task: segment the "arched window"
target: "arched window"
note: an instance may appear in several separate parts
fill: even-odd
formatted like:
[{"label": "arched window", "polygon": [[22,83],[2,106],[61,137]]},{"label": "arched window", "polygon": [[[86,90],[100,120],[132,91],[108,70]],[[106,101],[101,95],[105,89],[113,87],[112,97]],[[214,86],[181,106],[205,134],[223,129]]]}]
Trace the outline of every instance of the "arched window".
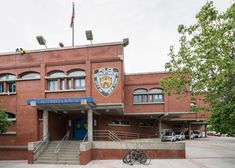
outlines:
[{"label": "arched window", "polygon": [[11,74],[4,74],[0,75],[0,80],[5,80],[3,81],[10,80],[15,80],[16,78],[16,76]]},{"label": "arched window", "polygon": [[71,70],[68,72],[68,76],[72,76],[81,77],[85,77],[86,75],[84,70]]},{"label": "arched window", "polygon": [[151,90],[150,88],[149,93],[158,94],[162,94],[163,92],[163,90],[162,89],[154,88],[152,89]]},{"label": "arched window", "polygon": [[20,79],[39,79],[40,78],[40,74],[37,72],[25,72],[27,73],[22,73],[24,74],[20,75]]},{"label": "arched window", "polygon": [[135,94],[146,94],[147,93],[147,89],[137,89],[132,93]]},{"label": "arched window", "polygon": [[16,91],[15,84],[16,76],[12,74],[4,74],[0,75],[0,93],[14,93]]},{"label": "arched window", "polygon": [[152,88],[154,89],[150,89],[149,92],[149,102],[163,102],[164,101],[163,96],[163,90],[158,88]]},{"label": "arched window", "polygon": [[137,89],[133,92],[134,98],[134,103],[138,103],[147,102],[148,101],[147,96],[147,89]]},{"label": "arched window", "polygon": [[56,77],[54,78],[59,77],[65,77],[65,73],[61,71],[53,71],[49,73],[48,72],[48,77],[51,77],[53,78]]},{"label": "arched window", "polygon": [[136,89],[133,93],[134,99],[134,103],[154,103],[163,102],[164,100],[163,94],[163,90],[158,88],[153,88],[148,91],[147,89],[141,88],[140,89]]},{"label": "arched window", "polygon": [[[50,91],[63,90],[65,89],[64,80],[65,79],[60,79],[65,77],[65,73],[61,71],[51,71],[53,72],[49,72],[48,75],[49,79],[48,80],[48,84],[47,89]],[[53,79],[50,79],[51,78]]]},{"label": "arched window", "polygon": [[[68,72],[68,76],[72,77],[70,78],[68,78],[67,81],[67,85],[68,89],[80,89],[85,89],[85,77],[86,75],[84,70],[71,70]],[[73,82],[73,88],[72,87],[72,80]]]}]

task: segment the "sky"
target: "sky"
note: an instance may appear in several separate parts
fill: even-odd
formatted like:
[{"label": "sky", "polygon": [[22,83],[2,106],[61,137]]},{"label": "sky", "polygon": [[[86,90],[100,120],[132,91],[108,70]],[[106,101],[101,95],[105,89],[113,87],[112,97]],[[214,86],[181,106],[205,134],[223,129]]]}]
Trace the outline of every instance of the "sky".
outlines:
[{"label": "sky", "polygon": [[[170,44],[179,48],[177,28],[179,24],[189,25],[196,22],[195,16],[203,5],[208,1],[206,0],[39,0],[11,0],[9,1],[2,1],[0,7],[0,53],[7,52],[15,52],[15,48],[22,48],[28,50],[42,49],[45,47],[39,45],[36,39],[36,35],[43,35],[46,40],[47,48],[54,48],[59,46],[58,43],[61,42],[66,46],[72,46],[70,22],[72,13],[72,2],[75,2],[75,45],[91,44],[86,39],[85,30],[92,30],[94,39],[92,43],[118,42],[125,38],[129,38],[129,45],[124,48],[125,70],[128,73],[149,72],[164,71],[164,64],[170,60],[168,55]],[[233,0],[214,0],[215,7],[221,12],[225,11],[232,3]]]}]

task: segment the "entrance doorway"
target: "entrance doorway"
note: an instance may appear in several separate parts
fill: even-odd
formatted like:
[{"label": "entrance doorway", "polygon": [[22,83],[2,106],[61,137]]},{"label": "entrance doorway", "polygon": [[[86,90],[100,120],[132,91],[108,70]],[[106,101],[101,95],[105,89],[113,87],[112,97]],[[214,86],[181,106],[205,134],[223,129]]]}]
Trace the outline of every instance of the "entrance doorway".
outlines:
[{"label": "entrance doorway", "polygon": [[73,140],[83,140],[87,133],[87,120],[85,119],[76,119],[72,121],[72,126]]}]

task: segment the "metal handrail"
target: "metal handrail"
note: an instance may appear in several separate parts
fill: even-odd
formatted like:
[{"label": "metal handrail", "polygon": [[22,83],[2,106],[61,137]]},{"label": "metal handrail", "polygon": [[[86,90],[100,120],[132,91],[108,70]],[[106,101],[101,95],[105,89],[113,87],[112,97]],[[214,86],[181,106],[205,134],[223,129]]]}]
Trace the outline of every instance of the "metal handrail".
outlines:
[{"label": "metal handrail", "polygon": [[107,131],[109,132],[109,136],[110,134],[113,139],[113,141],[121,141],[121,139],[117,136],[119,135],[117,135],[112,131]]},{"label": "metal handrail", "polygon": [[138,138],[136,139],[143,138],[148,138],[156,136],[154,135],[144,134],[136,133],[128,132],[116,131],[112,131],[115,132],[119,137],[123,137],[123,136],[127,139],[131,139]]},{"label": "metal handrail", "polygon": [[112,141],[120,141],[126,139],[132,139],[149,138],[153,137],[156,135],[143,134],[128,132],[115,131],[107,130],[94,130],[94,138],[107,138]]},{"label": "metal handrail", "polygon": [[82,143],[85,142],[86,138],[87,140],[88,134],[87,132],[84,138],[83,137]]},{"label": "metal handrail", "polygon": [[49,138],[49,133],[48,133],[38,142],[40,143],[37,143],[33,149],[34,159],[35,161],[37,159],[36,155],[43,145],[47,143]]},{"label": "metal handrail", "polygon": [[61,140],[56,147],[54,152],[56,155],[57,161],[58,159],[58,154],[60,150],[65,143],[66,142],[68,141],[69,133],[69,131],[67,131],[63,138]]}]

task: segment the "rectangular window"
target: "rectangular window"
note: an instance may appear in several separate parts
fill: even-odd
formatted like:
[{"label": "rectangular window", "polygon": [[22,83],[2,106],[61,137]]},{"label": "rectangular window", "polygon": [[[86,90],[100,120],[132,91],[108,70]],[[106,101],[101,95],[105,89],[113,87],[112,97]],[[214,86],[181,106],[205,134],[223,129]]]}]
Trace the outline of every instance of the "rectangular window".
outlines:
[{"label": "rectangular window", "polygon": [[7,92],[14,93],[15,91],[15,82],[11,82],[7,83]]},{"label": "rectangular window", "polygon": [[60,90],[64,90],[65,88],[65,81],[66,80],[62,79],[60,81]]},{"label": "rectangular window", "polygon": [[74,88],[77,89],[84,89],[85,87],[85,79],[74,79]]},{"label": "rectangular window", "polygon": [[81,79],[81,88],[85,88],[85,79]]},{"label": "rectangular window", "polygon": [[4,91],[4,83],[0,83],[0,93],[3,93]]},{"label": "rectangular window", "polygon": [[159,100],[159,102],[163,102],[163,95],[161,94],[159,94],[159,98],[158,96]]},{"label": "rectangular window", "polygon": [[156,102],[163,102],[163,95],[161,94],[155,94],[157,95],[153,95],[153,101]]},{"label": "rectangular window", "polygon": [[70,89],[72,89],[72,83],[71,79],[67,79],[67,87],[68,91]]},{"label": "rectangular window", "polygon": [[148,102],[152,102],[153,100],[153,95],[149,95],[148,100]]},{"label": "rectangular window", "polygon": [[143,102],[148,102],[148,95],[143,95]]},{"label": "rectangular window", "polygon": [[141,103],[142,101],[142,96],[140,95],[134,95],[134,103]]},{"label": "rectangular window", "polygon": [[58,90],[58,81],[56,80],[49,80],[48,83],[48,90],[52,91],[57,90]]}]

